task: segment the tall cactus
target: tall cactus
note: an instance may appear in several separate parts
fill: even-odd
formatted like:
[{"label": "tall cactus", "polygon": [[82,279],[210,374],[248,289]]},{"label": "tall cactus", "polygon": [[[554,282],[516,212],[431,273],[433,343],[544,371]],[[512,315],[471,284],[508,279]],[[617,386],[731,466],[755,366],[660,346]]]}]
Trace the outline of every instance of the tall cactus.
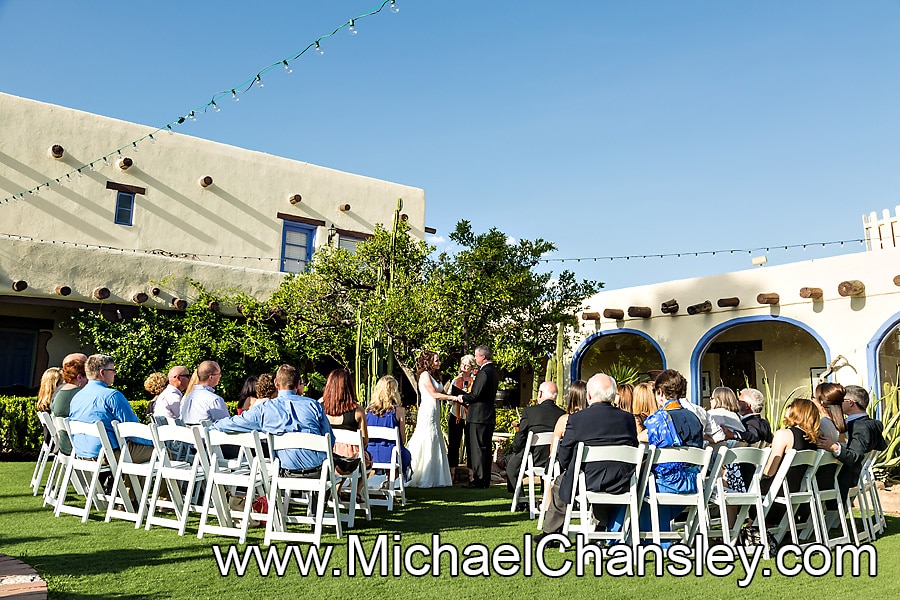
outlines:
[{"label": "tall cactus", "polygon": [[[367,403],[370,394],[381,376],[392,373],[394,369],[393,342],[392,337],[379,331],[371,341],[364,347],[363,334],[363,318],[361,305],[357,310],[357,318],[355,370],[354,375],[358,398],[360,403]],[[395,211],[388,260],[388,265],[386,271],[383,265],[379,267],[377,275],[376,294],[383,298],[393,289],[393,277],[394,273],[396,245],[403,204],[402,198],[398,198],[397,207]],[[368,377],[363,379],[363,355],[367,355],[365,362]]]}]

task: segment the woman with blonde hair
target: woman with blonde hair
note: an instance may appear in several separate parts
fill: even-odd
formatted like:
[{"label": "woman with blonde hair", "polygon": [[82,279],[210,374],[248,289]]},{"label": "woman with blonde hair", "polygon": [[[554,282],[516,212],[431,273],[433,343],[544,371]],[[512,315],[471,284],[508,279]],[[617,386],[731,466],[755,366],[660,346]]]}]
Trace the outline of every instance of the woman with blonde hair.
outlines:
[{"label": "woman with blonde hair", "polygon": [[[465,447],[464,440],[467,410],[459,403],[454,402],[449,404],[447,417],[448,431],[447,441],[449,462],[451,467],[459,466],[460,454],[460,449]],[[460,359],[460,365],[459,376],[445,384],[444,393],[451,393],[454,386],[466,393],[470,392],[478,367],[474,354],[467,354]]]},{"label": "woman with blonde hair", "polygon": [[634,386],[631,384],[622,384],[617,387],[617,395],[616,406],[622,410],[629,413],[632,413],[633,395]]},{"label": "woman with blonde hair", "polygon": [[156,401],[159,395],[165,390],[168,385],[168,379],[165,374],[158,372],[153,372],[144,380],[144,389],[153,396],[148,404],[147,415],[153,415]]},{"label": "woman with blonde hair", "polygon": [[[379,379],[373,392],[371,401],[366,411],[367,426],[373,426],[397,429],[400,442],[400,452],[404,480],[408,480],[411,476],[411,454],[405,447],[406,439],[405,431],[406,427],[405,411],[400,402],[399,384],[394,377],[387,375]],[[390,463],[394,445],[391,441],[379,439],[368,443],[366,449],[371,456],[374,463]]]},{"label": "woman with blonde hair", "polygon": [[[56,390],[63,382],[62,377],[61,369],[57,367],[52,367],[45,370],[42,376],[37,399],[36,408],[38,412],[50,412],[50,406],[52,397]],[[49,430],[42,423],[43,437],[45,443],[49,444],[51,437]]]},{"label": "woman with blonde hair", "polygon": [[636,385],[632,393],[632,402],[631,411],[635,419],[639,437],[643,434],[642,441],[646,442],[646,428],[644,424],[647,418],[659,409],[659,405],[651,382],[645,382]]},{"label": "woman with blonde hair", "polygon": [[711,408],[708,413],[716,423],[734,432],[744,432],[746,430],[740,418],[741,411],[737,396],[731,388],[725,387],[716,387],[711,394],[710,403]]},{"label": "woman with blonde hair", "polygon": [[[788,407],[783,420],[784,427],[774,434],[769,458],[763,472],[761,484],[761,494],[767,494],[771,486],[772,478],[776,473],[787,450],[792,449],[797,451],[810,450],[817,450],[817,440],[820,434],[819,424],[820,420],[819,410],[812,400],[797,397]],[[807,466],[798,465],[789,469],[785,477],[790,491],[798,491]],[[774,504],[766,516],[768,527],[778,526],[784,515],[784,507],[780,504]]]},{"label": "woman with blonde hair", "polygon": [[38,412],[50,412],[50,404],[53,396],[57,388],[63,383],[62,376],[62,370],[58,367],[50,367],[44,371],[42,375],[37,400],[36,408]]}]

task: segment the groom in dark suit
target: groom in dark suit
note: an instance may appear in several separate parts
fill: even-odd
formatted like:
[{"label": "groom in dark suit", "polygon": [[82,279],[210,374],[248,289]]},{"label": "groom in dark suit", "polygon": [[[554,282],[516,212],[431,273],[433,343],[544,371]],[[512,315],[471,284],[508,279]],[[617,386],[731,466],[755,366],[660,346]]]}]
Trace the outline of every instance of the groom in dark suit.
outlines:
[{"label": "groom in dark suit", "polygon": [[492,354],[489,346],[481,345],[476,348],[474,353],[479,369],[470,392],[461,395],[461,399],[468,408],[468,415],[466,436],[467,450],[475,478],[468,488],[488,488],[491,480],[492,440],[496,420],[495,405],[495,398],[499,382],[499,374],[492,361]]}]

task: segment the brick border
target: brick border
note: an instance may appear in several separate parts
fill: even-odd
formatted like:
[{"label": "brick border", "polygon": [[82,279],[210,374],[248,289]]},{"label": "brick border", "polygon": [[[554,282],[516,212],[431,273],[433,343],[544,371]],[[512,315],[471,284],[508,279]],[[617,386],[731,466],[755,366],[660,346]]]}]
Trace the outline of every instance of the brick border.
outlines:
[{"label": "brick border", "polygon": [[0,598],[7,598],[43,600],[47,598],[48,592],[46,583],[34,569],[19,560],[0,554]]}]

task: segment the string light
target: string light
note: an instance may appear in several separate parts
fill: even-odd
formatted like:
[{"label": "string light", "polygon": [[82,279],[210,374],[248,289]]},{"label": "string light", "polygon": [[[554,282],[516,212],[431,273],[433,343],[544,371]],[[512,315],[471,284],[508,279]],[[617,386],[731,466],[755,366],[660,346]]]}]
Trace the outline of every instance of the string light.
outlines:
[{"label": "string light", "polygon": [[215,102],[213,101],[211,104],[211,105],[215,110],[215,112],[220,112],[221,110]]},{"label": "string light", "polygon": [[262,76],[258,75],[257,74],[255,82],[256,84],[259,88],[263,88],[264,87],[264,83],[262,82],[261,77]]},{"label": "string light", "polygon": [[[230,93],[233,101],[239,102],[238,92],[245,93],[255,85],[263,87],[261,76],[279,65],[283,66],[288,73],[293,72],[288,62],[298,59],[309,50],[314,48],[317,54],[323,55],[324,51],[320,46],[320,41],[336,34],[340,30],[347,26],[348,22],[344,23],[329,33],[321,36],[313,43],[308,44],[304,49],[261,70],[252,78],[241,84],[217,93],[204,105],[189,112],[187,117],[181,116],[169,123],[158,128],[151,133],[131,142],[133,148],[136,148],[136,142],[149,138],[151,142],[155,142],[154,134],[164,130],[174,135],[174,125],[182,125],[188,118],[193,122],[197,121],[196,114],[200,111],[206,112],[207,108],[214,108],[216,112],[220,112],[216,102]],[[350,20],[349,25],[355,29],[356,22],[361,19],[377,15],[388,5],[391,13],[400,12],[395,0],[383,0],[370,10]],[[7,202],[11,199],[23,198],[31,193],[36,189],[45,185],[49,186],[50,179],[29,190],[4,198],[3,202]],[[94,163],[87,163],[65,175],[76,173],[83,177],[82,169]],[[117,153],[121,158],[121,149]],[[93,162],[101,159],[97,158]]]},{"label": "string light", "polygon": [[351,35],[357,35],[358,31],[355,25],[355,20],[351,19],[349,22],[349,26],[348,30]]}]

